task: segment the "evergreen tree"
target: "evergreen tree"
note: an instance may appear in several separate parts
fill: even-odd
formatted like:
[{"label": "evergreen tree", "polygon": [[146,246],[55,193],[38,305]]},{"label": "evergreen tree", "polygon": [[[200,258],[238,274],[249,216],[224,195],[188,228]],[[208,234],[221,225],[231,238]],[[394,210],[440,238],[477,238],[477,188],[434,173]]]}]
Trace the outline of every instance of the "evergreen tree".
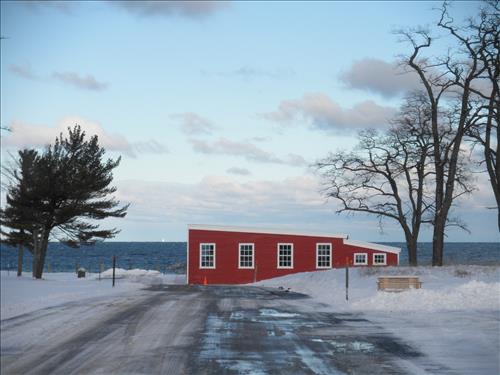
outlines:
[{"label": "evergreen tree", "polygon": [[[0,210],[0,232],[2,236],[2,243],[10,245],[14,247],[18,246],[18,266],[17,275],[22,276],[24,249],[26,246],[30,252],[33,252],[33,240],[32,233],[33,225],[31,211],[32,203],[28,200],[29,195],[28,190],[32,184],[30,180],[33,176],[34,167],[38,154],[35,150],[24,149],[18,152],[18,157],[13,166],[8,166],[3,169],[3,175],[11,182],[7,187],[8,194],[6,198],[7,202],[5,210]],[[10,228],[10,231],[5,231],[6,228]]]},{"label": "evergreen tree", "polygon": [[99,146],[96,134],[88,139],[78,124],[73,129],[69,128],[67,138],[62,134],[40,154],[32,150],[21,151],[31,153],[33,157],[31,168],[23,169],[23,158],[20,157],[12,173],[8,190],[6,206],[1,215],[2,226],[10,228],[10,232],[2,231],[7,240],[19,244],[29,236],[34,260],[33,274],[37,279],[42,276],[49,239],[56,239],[70,246],[75,247],[114,237],[119,231],[115,229],[101,229],[95,221],[111,217],[125,217],[128,205],[120,207],[120,203],[111,196],[117,188],[110,186],[113,178],[112,171],[120,164],[120,158],[104,160],[105,149]]}]

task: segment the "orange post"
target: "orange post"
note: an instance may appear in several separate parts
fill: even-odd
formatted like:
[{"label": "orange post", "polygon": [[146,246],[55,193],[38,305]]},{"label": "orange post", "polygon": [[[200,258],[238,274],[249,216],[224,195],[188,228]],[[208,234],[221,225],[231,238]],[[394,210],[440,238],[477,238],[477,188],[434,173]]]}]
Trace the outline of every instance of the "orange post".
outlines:
[{"label": "orange post", "polygon": [[207,278],[205,275],[203,282],[203,285],[208,285]]}]

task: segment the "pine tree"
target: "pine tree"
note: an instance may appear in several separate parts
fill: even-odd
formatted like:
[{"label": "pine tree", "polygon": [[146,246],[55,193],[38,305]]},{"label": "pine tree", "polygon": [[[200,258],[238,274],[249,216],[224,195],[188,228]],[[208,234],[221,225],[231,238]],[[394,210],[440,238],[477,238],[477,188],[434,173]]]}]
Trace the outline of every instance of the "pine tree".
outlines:
[{"label": "pine tree", "polygon": [[25,175],[21,173],[23,166],[20,158],[12,175],[7,195],[7,204],[1,215],[2,225],[11,229],[5,237],[12,241],[21,241],[18,236],[23,229],[23,239],[28,232],[30,237],[34,261],[33,274],[37,279],[42,276],[49,239],[56,239],[72,247],[78,247],[83,244],[91,244],[97,241],[112,238],[120,231],[116,229],[100,229],[96,221],[111,217],[125,217],[128,205],[120,207],[120,202],[111,197],[117,188],[110,186],[113,178],[112,172],[120,164],[120,158],[104,160],[105,149],[99,146],[96,134],[88,139],[78,124],[73,129],[68,128],[68,137],[61,135],[40,154],[32,150],[26,151],[34,153],[32,166]]},{"label": "pine tree", "polygon": [[[3,174],[10,182],[7,189],[8,193],[6,198],[7,204],[5,209],[0,211],[0,232],[2,236],[2,242],[14,247],[18,246],[18,264],[17,277],[22,275],[24,252],[25,246],[31,252],[33,252],[33,241],[32,232],[33,226],[32,205],[29,199],[29,195],[28,190],[33,182],[32,180],[35,164],[38,154],[35,150],[24,149],[18,152],[18,158],[13,166],[8,166],[3,169]],[[10,231],[5,231],[4,228],[10,228]]]}]

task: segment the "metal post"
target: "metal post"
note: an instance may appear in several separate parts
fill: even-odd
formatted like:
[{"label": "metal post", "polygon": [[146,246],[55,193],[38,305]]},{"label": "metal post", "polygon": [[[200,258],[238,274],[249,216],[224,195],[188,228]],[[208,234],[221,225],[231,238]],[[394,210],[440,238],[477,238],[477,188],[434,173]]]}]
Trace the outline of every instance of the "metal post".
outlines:
[{"label": "metal post", "polygon": [[346,272],[345,276],[346,288],[346,301],[348,301],[348,296],[349,278],[349,259],[350,258],[346,257]]},{"label": "metal post", "polygon": [[112,281],[112,285],[114,288],[115,284],[115,274],[116,260],[116,256],[113,256],[112,260],[113,266]]}]

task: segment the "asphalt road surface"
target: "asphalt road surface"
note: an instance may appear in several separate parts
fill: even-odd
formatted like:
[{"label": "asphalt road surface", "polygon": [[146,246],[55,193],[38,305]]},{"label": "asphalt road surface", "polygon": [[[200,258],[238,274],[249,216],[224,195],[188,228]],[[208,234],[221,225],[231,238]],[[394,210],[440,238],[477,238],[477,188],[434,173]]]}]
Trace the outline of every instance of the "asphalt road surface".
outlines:
[{"label": "asphalt road surface", "polygon": [[132,296],[104,301],[83,301],[42,310],[1,321],[1,374],[213,374],[406,374],[410,373],[451,374],[450,370],[432,362],[421,353],[359,315],[330,313],[324,306],[316,305],[304,295],[256,287],[200,286],[156,286]]}]

